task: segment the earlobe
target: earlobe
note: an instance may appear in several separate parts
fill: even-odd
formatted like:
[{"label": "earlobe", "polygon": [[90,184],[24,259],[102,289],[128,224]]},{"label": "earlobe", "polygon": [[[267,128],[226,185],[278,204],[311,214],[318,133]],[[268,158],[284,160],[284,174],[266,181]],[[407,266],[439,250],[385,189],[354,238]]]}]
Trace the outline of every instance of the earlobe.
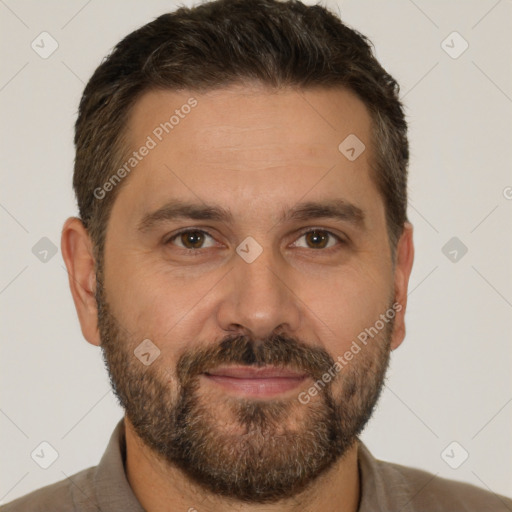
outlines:
[{"label": "earlobe", "polygon": [[62,230],[61,243],[61,250],[67,268],[69,284],[83,334],[87,341],[94,345],[100,345],[100,340],[97,321],[97,306],[95,296],[96,286],[95,263],[93,253],[93,245],[89,235],[81,220],[75,217],[67,218]]},{"label": "earlobe", "polygon": [[396,248],[396,263],[394,277],[394,283],[395,301],[397,305],[394,327],[391,343],[391,349],[394,350],[401,344],[405,336],[405,314],[407,303],[408,285],[414,259],[413,228],[412,224],[405,222],[404,229]]}]

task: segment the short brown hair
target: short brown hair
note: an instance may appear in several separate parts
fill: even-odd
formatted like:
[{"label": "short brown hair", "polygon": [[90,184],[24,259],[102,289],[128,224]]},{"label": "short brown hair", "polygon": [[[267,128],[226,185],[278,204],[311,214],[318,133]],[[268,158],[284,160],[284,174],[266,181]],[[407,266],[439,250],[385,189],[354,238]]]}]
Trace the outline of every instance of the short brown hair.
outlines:
[{"label": "short brown hair", "polygon": [[76,152],[73,185],[77,198],[80,216],[93,241],[97,259],[101,259],[107,223],[119,185],[101,200],[95,197],[94,190],[103,185],[121,164],[126,148],[124,137],[131,108],[142,94],[152,89],[189,90],[203,91],[246,81],[257,81],[273,87],[337,87],[350,89],[364,102],[372,118],[372,141],[375,158],[372,164],[372,177],[385,203],[387,224],[392,255],[407,219],[407,168],[409,155],[406,124],[402,106],[398,98],[399,86],[377,61],[367,38],[344,24],[336,15],[319,5],[307,6],[298,1],[256,0],[216,0],[190,8],[182,7],[172,13],[164,14],[125,37],[95,71],[84,90],[75,129]]}]

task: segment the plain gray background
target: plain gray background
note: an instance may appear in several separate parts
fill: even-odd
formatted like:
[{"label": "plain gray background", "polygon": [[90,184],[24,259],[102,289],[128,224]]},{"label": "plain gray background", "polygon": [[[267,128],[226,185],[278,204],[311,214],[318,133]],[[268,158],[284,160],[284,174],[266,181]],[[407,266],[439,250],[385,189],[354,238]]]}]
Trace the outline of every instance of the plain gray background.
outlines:
[{"label": "plain gray background", "polygon": [[[512,84],[512,6],[510,0],[453,1],[355,0],[323,3],[340,12],[343,20],[370,38],[384,67],[399,81],[409,120],[411,152],[409,217],[415,228],[416,256],[410,284],[406,340],[394,354],[380,405],[361,438],[378,458],[422,468],[440,476],[466,481],[502,494],[512,495],[512,176],[511,172]],[[41,487],[97,463],[121,414],[110,388],[99,349],[88,344],[82,337],[59,248],[61,228],[65,218],[77,212],[71,185],[74,154],[72,138],[78,103],[85,84],[101,60],[121,37],[177,5],[167,1],[26,1],[0,0],[2,63],[0,81],[2,183],[0,190],[0,216],[2,233],[0,286],[1,328],[1,503]],[[43,441],[53,446],[59,456],[47,470],[40,467],[30,455]],[[31,47],[34,40],[40,51],[50,51],[52,40],[41,32],[48,32],[59,47],[45,59]],[[442,247],[455,236],[457,246]],[[40,255],[54,245],[58,252]],[[462,256],[461,243],[468,249]]]}]

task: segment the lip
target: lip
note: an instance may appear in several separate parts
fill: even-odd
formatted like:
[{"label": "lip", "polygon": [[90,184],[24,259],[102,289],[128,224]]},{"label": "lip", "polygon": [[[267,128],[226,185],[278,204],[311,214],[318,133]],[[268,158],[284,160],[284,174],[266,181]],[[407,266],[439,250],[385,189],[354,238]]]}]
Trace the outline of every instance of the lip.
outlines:
[{"label": "lip", "polygon": [[210,382],[216,384],[228,392],[261,398],[274,396],[285,393],[298,387],[309,376],[305,373],[286,368],[270,367],[254,368],[256,367],[238,367],[224,367],[216,368],[207,372],[202,375]]}]

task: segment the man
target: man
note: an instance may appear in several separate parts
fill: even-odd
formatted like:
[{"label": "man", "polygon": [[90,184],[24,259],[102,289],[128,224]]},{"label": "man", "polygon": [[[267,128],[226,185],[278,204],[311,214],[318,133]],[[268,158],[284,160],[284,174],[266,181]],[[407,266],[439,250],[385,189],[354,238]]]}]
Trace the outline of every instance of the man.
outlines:
[{"label": "man", "polygon": [[371,415],[381,390],[391,352],[404,340],[408,281],[413,261],[412,227],[406,216],[408,147],[406,126],[396,83],[374,58],[367,40],[320,6],[268,0],[220,0],[162,16],[126,37],[97,69],[84,91],[76,124],[74,185],[81,217],[67,219],[62,234],[62,250],[84,338],[102,348],[112,385],[125,412],[99,465],[12,502],[2,510],[81,511],[394,511],[512,511],[512,500],[475,487],[435,477],[426,472],[376,460],[358,438]]}]

